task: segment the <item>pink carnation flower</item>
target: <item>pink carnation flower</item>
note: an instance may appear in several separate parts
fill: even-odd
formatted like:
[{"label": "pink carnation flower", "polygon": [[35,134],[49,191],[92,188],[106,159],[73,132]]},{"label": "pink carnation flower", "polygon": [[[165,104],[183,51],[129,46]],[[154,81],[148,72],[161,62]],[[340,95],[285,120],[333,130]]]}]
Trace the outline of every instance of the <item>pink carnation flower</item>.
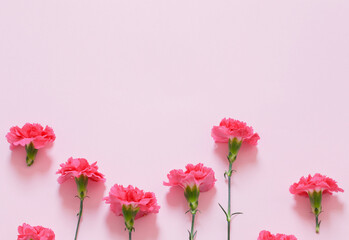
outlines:
[{"label": "pink carnation flower", "polygon": [[309,175],[306,177],[302,177],[298,183],[291,185],[289,189],[290,193],[304,196],[308,196],[311,204],[311,209],[315,216],[316,224],[316,233],[319,233],[320,224],[319,217],[322,211],[322,194],[331,194],[334,192],[343,192],[344,190],[338,187],[336,181],[332,179],[318,173],[313,176]]},{"label": "pink carnation flower", "polygon": [[10,147],[12,149],[17,146],[25,146],[31,143],[33,143],[35,149],[39,149],[44,147],[47,144],[53,142],[56,138],[52,128],[48,126],[45,127],[45,129],[39,124],[33,124],[27,123],[21,128],[17,126],[11,127],[10,132],[6,135],[7,141],[11,144]]},{"label": "pink carnation flower", "polygon": [[317,172],[314,176],[308,175],[308,177],[301,177],[298,183],[294,183],[290,188],[290,193],[295,194],[306,196],[308,196],[308,193],[312,193],[314,191],[331,194],[334,192],[341,192],[345,191],[341,188],[339,188],[335,180],[325,176],[318,173]]},{"label": "pink carnation flower", "polygon": [[105,182],[104,175],[98,172],[97,162],[90,165],[86,159],[82,158],[78,158],[74,159],[72,157],[67,160],[67,162],[60,165],[62,167],[56,173],[62,175],[58,178],[58,182],[61,184],[69,179],[75,179],[76,185],[77,183],[78,196],[80,200],[80,210],[78,214],[78,221],[74,239],[77,239],[78,229],[79,231],[80,222],[83,210],[83,202],[87,195],[87,191],[88,179],[97,182],[102,181],[100,182]]},{"label": "pink carnation flower", "polygon": [[111,189],[108,196],[103,199],[106,203],[110,205],[111,210],[118,216],[124,216],[125,225],[129,233],[129,239],[131,239],[131,235],[134,228],[134,223],[135,219],[142,217],[151,213],[158,213],[160,208],[158,204],[154,193],[150,192],[145,192],[141,190],[130,185],[126,188],[120,185],[115,184]]},{"label": "pink carnation flower", "polygon": [[98,169],[97,162],[95,162],[90,165],[86,159],[82,158],[75,158],[70,157],[66,163],[60,164],[61,169],[59,169],[56,173],[62,175],[57,179],[60,184],[71,178],[79,178],[80,176],[84,176],[93,181],[98,182],[100,181],[105,182],[105,179],[103,174],[99,172],[98,173]]},{"label": "pink carnation flower", "polygon": [[158,213],[160,208],[158,204],[154,193],[152,192],[145,192],[141,190],[130,185],[126,188],[121,185],[115,184],[111,189],[108,196],[103,199],[106,203],[110,205],[111,210],[118,216],[123,216],[122,207],[131,205],[134,208],[140,208],[136,215],[135,219],[142,217],[151,213]]},{"label": "pink carnation flower", "polygon": [[269,231],[264,230],[262,231],[261,231],[257,240],[297,240],[297,238],[293,235],[278,234],[274,235],[269,232]]},{"label": "pink carnation flower", "polygon": [[56,138],[52,128],[46,126],[45,129],[39,124],[34,124],[26,123],[21,129],[17,126],[11,128],[9,133],[6,136],[7,140],[10,144],[10,148],[13,149],[17,146],[24,146],[26,150],[27,154],[26,160],[27,166],[31,166],[34,162],[38,149],[43,148],[47,144],[53,142]]},{"label": "pink carnation flower", "polygon": [[18,227],[18,236],[17,240],[55,240],[55,235],[53,231],[51,229],[42,227],[43,226],[35,226],[33,227],[25,223],[23,223],[23,225]]},{"label": "pink carnation flower", "polygon": [[169,174],[167,175],[169,182],[163,182],[164,185],[174,187],[179,186],[184,189],[184,195],[189,205],[189,210],[192,215],[192,223],[191,230],[189,233],[189,239],[194,239],[197,233],[194,229],[194,224],[195,216],[197,212],[198,205],[200,192],[204,192],[210,190],[214,185],[216,181],[214,174],[214,172],[211,168],[205,167],[202,163],[196,164],[198,165],[188,164],[186,166],[186,171],[179,169],[171,170]]},{"label": "pink carnation flower", "polygon": [[166,186],[179,186],[186,190],[186,186],[192,187],[195,185],[199,188],[200,192],[204,192],[210,190],[214,185],[216,181],[215,177],[214,172],[211,168],[206,167],[201,163],[196,165],[190,164],[186,165],[186,171],[179,169],[171,170],[167,176],[170,182],[162,182]]},{"label": "pink carnation flower", "polygon": [[228,119],[224,118],[225,119],[222,119],[219,126],[215,126],[212,128],[211,135],[215,141],[215,142],[224,143],[228,142],[230,138],[231,139],[236,138],[240,141],[242,140],[242,141],[253,145],[257,145],[257,143],[260,138],[258,134],[253,132],[253,128],[246,125],[246,123],[241,121],[229,118]]}]

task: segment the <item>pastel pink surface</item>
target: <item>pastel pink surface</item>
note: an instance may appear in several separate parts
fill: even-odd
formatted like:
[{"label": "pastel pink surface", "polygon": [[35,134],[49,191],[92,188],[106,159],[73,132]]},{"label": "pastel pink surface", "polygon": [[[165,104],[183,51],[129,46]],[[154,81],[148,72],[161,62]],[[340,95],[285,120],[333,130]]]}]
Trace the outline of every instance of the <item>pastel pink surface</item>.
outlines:
[{"label": "pastel pink surface", "polygon": [[[0,112],[0,148],[2,173],[0,177],[0,231],[4,239],[16,239],[18,226],[24,222],[34,225],[50,226],[56,235],[56,239],[73,239],[79,206],[74,180],[58,185],[55,171],[71,156],[79,156],[98,163],[99,169],[106,177],[105,185],[90,181],[78,239],[127,239],[122,218],[114,215],[102,200],[114,184],[132,185],[155,193],[161,208],[158,214],[152,214],[136,220],[133,240],[169,240],[186,239],[191,219],[181,189],[170,189],[162,184],[170,170],[182,168],[188,163],[203,163],[215,170],[217,181],[213,189],[201,195],[199,200],[200,212],[195,226],[200,240],[226,239],[226,218],[217,203],[227,206],[227,186],[223,174],[228,169],[226,144],[213,142],[210,129],[226,116],[244,121],[261,136],[257,146],[243,145],[233,168],[238,171],[232,175],[232,210],[245,213],[232,218],[232,239],[257,239],[260,231],[265,228],[274,233],[290,233],[303,240],[346,240],[348,235],[349,210],[348,139],[349,131],[348,94],[349,30],[347,26],[349,2],[344,0],[234,1],[181,0],[177,1],[109,1],[45,1],[41,0],[25,1],[2,1],[0,12]],[[319,236],[314,233],[314,217],[310,212],[309,199],[289,194],[289,186],[303,176],[319,172],[335,179],[345,192],[324,197],[321,230]],[[52,147],[39,150],[34,164],[29,168],[25,166],[25,149],[20,147],[11,152],[5,136],[12,125],[22,126],[27,122],[35,122],[52,127],[57,137]]]}]

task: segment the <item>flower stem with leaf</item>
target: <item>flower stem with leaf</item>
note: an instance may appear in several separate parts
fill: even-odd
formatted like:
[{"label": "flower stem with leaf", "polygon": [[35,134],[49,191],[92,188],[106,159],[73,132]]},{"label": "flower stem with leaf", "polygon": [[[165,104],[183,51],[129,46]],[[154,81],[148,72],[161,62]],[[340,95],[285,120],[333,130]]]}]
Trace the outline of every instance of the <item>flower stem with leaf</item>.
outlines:
[{"label": "flower stem with leaf", "polygon": [[194,233],[194,226],[195,218],[197,211],[197,210],[193,211],[190,211],[192,215],[191,232],[190,230],[189,236],[189,240],[194,240],[195,236],[197,232],[195,231]]},{"label": "flower stem with leaf", "polygon": [[83,202],[85,198],[87,193],[87,189],[88,177],[81,175],[80,177],[76,178],[75,179],[77,185],[78,191],[78,196],[77,196],[80,200],[80,209],[78,214],[78,220],[76,229],[75,236],[74,240],[77,240],[77,237],[79,228],[82,215],[83,209]]},{"label": "flower stem with leaf", "polygon": [[190,233],[188,229],[189,236],[189,240],[194,240],[194,239],[196,235],[197,231],[194,232],[194,229],[195,217],[198,210],[197,211],[198,205],[198,200],[200,193],[200,191],[197,185],[193,185],[191,188],[191,186],[187,186],[185,189],[184,194],[189,204],[190,209],[186,212],[190,212],[192,215],[192,217],[191,228]]},{"label": "flower stem with leaf", "polygon": [[238,152],[240,148],[241,147],[242,141],[236,138],[232,138],[234,139],[229,139],[229,153],[227,157],[227,158],[229,162],[229,170],[224,173],[224,176],[228,178],[228,204],[227,211],[219,204],[220,207],[223,211],[226,217],[227,223],[227,239],[230,240],[231,219],[231,217],[238,214],[242,214],[242,212],[239,212],[231,213],[231,178],[233,170],[232,167],[233,162],[236,160]]}]

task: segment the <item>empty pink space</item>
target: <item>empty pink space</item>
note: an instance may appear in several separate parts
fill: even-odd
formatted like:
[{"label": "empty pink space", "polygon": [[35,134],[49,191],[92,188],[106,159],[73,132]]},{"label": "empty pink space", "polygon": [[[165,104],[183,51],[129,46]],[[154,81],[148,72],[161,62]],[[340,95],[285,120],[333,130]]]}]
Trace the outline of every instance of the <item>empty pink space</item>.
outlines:
[{"label": "empty pink space", "polygon": [[[69,157],[85,158],[91,163],[98,161],[98,170],[105,175],[106,183],[89,182],[78,239],[128,239],[123,218],[115,215],[103,201],[114,184],[136,186],[146,192],[154,192],[160,207],[159,213],[136,219],[133,240],[170,240],[187,239],[191,221],[187,203],[182,189],[163,186],[171,169],[183,169],[185,165],[202,163],[215,171],[216,182],[212,190],[200,194],[198,213],[195,225],[198,240],[226,239],[226,219],[218,204],[227,205],[227,184],[223,175],[228,168],[228,144],[214,142],[210,130],[226,116],[247,122],[261,136],[257,146],[243,144],[233,167],[236,171],[232,176],[232,212],[244,212],[232,219],[231,239],[256,240],[261,230],[296,236],[299,240],[346,240],[349,233],[349,178],[348,147],[349,123],[348,98],[349,60],[349,2],[342,0],[277,1],[271,0],[226,1],[188,0],[82,1],[2,0],[0,10],[0,170],[0,231],[3,239],[17,239],[17,226],[27,223],[34,227],[40,225],[54,230],[57,240],[74,238],[79,202],[74,180],[68,180],[62,185],[58,184],[56,172]],[[335,179],[345,192],[323,197],[320,234],[315,233],[315,221],[308,198],[291,195],[288,188],[303,176],[320,173]],[[54,143],[38,151],[34,165],[27,167],[25,161],[26,153],[23,147],[11,151],[5,137],[12,125],[23,126],[26,122],[52,126],[56,136]]]}]

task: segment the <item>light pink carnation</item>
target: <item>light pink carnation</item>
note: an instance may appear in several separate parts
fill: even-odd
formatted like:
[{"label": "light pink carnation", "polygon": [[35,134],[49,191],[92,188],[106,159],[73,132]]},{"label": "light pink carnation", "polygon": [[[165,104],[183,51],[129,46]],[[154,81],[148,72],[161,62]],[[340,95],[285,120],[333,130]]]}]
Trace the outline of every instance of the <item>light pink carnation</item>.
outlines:
[{"label": "light pink carnation", "polygon": [[82,158],[78,158],[74,159],[70,157],[67,162],[60,165],[62,167],[56,173],[61,175],[58,179],[58,183],[62,183],[71,178],[78,178],[82,175],[86,176],[89,179],[93,181],[98,182],[100,181],[105,182],[105,179],[103,174],[99,172],[98,173],[98,169],[97,162],[95,162],[90,165],[86,159]]},{"label": "light pink carnation", "polygon": [[108,196],[103,199],[106,203],[110,205],[111,210],[118,216],[123,216],[122,209],[123,205],[127,206],[132,205],[133,208],[140,208],[135,217],[137,219],[151,213],[158,213],[160,208],[158,204],[154,193],[152,192],[145,192],[141,190],[130,185],[126,188],[121,185],[115,184],[111,189]]},{"label": "light pink carnation", "polygon": [[294,183],[294,184],[290,186],[290,193],[295,194],[306,196],[308,196],[308,192],[312,193],[313,191],[317,191],[317,192],[321,191],[324,193],[332,194],[334,192],[343,192],[344,190],[338,187],[336,181],[330,178],[325,176],[318,173],[317,172],[314,176],[308,175],[308,177],[301,177],[301,178],[298,183]]},{"label": "light pink carnation", "polygon": [[214,185],[216,181],[214,174],[214,171],[210,168],[206,167],[201,163],[196,165],[190,164],[186,165],[186,171],[179,169],[171,170],[167,176],[170,182],[162,182],[166,186],[181,186],[184,190],[188,186],[192,187],[195,185],[199,187],[200,192],[204,192],[210,190]]},{"label": "light pink carnation", "polygon": [[269,232],[269,231],[264,230],[259,233],[259,236],[257,240],[297,240],[297,238],[293,235],[278,234],[274,235]]},{"label": "light pink carnation", "polygon": [[25,223],[23,223],[23,225],[18,227],[18,236],[17,240],[55,240],[55,235],[53,231],[51,229],[42,227],[43,226],[35,226],[33,227]]},{"label": "light pink carnation", "polygon": [[11,144],[10,147],[12,149],[17,146],[22,145],[20,146],[24,146],[28,144],[33,143],[35,149],[39,149],[44,147],[47,144],[53,142],[56,138],[52,128],[46,126],[45,129],[39,124],[33,124],[27,123],[21,128],[17,126],[11,127],[10,132],[6,135],[7,141]]},{"label": "light pink carnation", "polygon": [[225,143],[229,141],[229,139],[237,138],[242,141],[253,145],[257,145],[257,143],[260,138],[258,134],[253,132],[253,128],[246,125],[246,123],[241,121],[229,118],[228,119],[224,118],[225,119],[222,119],[219,126],[215,126],[212,128],[211,135],[215,141],[221,143]]}]

